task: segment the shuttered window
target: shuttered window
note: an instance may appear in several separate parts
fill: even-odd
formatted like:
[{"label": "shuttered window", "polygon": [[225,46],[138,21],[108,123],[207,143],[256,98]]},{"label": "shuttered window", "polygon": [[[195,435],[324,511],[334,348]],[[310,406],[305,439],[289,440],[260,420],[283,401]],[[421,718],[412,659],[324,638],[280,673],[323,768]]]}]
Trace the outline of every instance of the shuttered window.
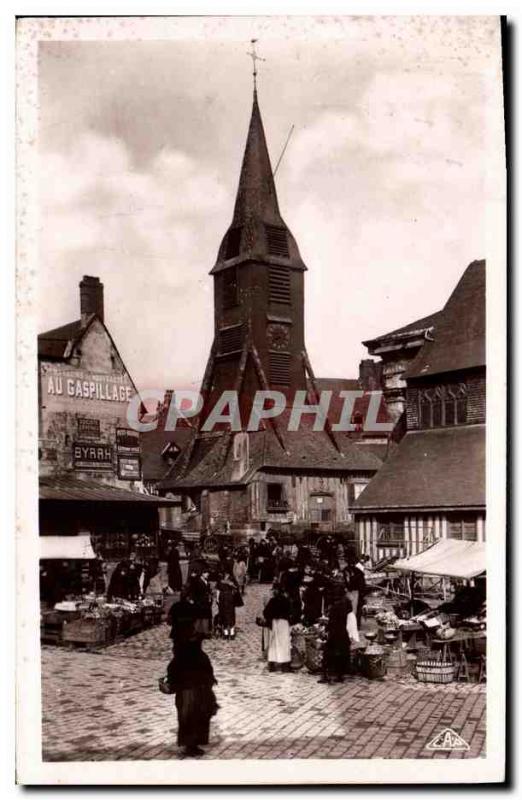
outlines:
[{"label": "shuttered window", "polygon": [[284,267],[270,265],[269,270],[269,299],[271,303],[291,304],[290,278],[290,270]]},{"label": "shuttered window", "polygon": [[289,258],[289,254],[287,232],[285,228],[271,225],[265,225],[265,229],[268,253],[271,255],[280,256],[285,258]]},{"label": "shuttered window", "polygon": [[477,521],[476,517],[469,515],[464,516],[449,518],[448,523],[447,532],[448,538],[467,541],[477,541]]},{"label": "shuttered window", "polygon": [[269,359],[270,381],[272,384],[285,385],[289,385],[290,381],[290,353],[273,352],[269,352]]}]

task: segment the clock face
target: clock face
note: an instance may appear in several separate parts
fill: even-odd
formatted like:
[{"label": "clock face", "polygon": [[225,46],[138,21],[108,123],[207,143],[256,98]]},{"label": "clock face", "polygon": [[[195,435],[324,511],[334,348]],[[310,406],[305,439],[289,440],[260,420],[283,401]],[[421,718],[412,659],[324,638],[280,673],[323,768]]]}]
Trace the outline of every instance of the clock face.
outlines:
[{"label": "clock face", "polygon": [[290,330],[288,326],[281,324],[269,324],[267,331],[267,336],[269,347],[274,350],[288,350],[290,342]]}]

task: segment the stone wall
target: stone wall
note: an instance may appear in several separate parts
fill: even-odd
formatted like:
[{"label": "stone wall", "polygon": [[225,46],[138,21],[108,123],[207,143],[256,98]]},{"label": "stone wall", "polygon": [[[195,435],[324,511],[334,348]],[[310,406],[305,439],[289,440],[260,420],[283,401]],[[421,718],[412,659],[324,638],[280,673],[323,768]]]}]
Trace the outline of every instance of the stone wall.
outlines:
[{"label": "stone wall", "polygon": [[[40,425],[39,446],[39,469],[42,476],[56,476],[71,475],[103,482],[128,489],[142,489],[141,480],[121,480],[118,476],[118,456],[116,444],[116,429],[128,429],[127,414],[128,402],[136,392],[132,381],[102,323],[95,319],[67,361],[39,361],[39,421]],[[112,457],[108,463],[85,466],[85,462],[74,457],[74,446],[80,444],[88,448],[112,448]]]}]

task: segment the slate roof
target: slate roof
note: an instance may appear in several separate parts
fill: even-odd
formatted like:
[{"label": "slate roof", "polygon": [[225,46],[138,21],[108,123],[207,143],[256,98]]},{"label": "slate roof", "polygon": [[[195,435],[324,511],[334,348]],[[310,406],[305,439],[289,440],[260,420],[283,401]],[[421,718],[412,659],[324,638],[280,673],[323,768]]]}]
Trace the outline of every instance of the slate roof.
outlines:
[{"label": "slate roof", "polygon": [[77,339],[83,331],[81,320],[77,320],[38,335],[38,357],[63,360],[68,343]]},{"label": "slate roof", "polygon": [[181,451],[192,435],[192,430],[187,427],[184,428],[178,427],[173,431],[166,431],[159,425],[156,430],[151,431],[140,434],[140,444],[143,480],[148,481],[156,481],[162,479],[169,471],[171,466],[162,455],[165,448],[169,443],[174,443]]},{"label": "slate roof", "polygon": [[406,336],[417,332],[422,333],[435,327],[442,311],[437,311],[432,314],[414,321],[406,325],[387,333],[375,337],[362,343],[367,347],[379,344],[382,340],[408,338]]},{"label": "slate roof", "polygon": [[[273,174],[257,97],[257,92],[254,88],[252,112],[242,164],[232,222],[221,244],[216,263],[210,274],[215,273],[246,260],[261,260],[266,263],[284,264],[298,270],[306,270],[296,242],[280,213]],[[268,251],[266,224],[285,231],[288,251],[286,256],[278,256]],[[231,259],[227,253],[228,249],[229,236],[233,230],[241,232],[238,242],[238,254]]]},{"label": "slate roof", "polygon": [[485,507],[485,425],[451,427],[408,432],[395,451],[363,491],[354,504],[354,511],[372,510],[419,509],[465,507]]},{"label": "slate roof", "polygon": [[474,368],[485,366],[485,305],[486,271],[485,260],[473,261],[467,268],[437,319],[433,340],[428,340],[406,370],[406,378],[413,378]]},{"label": "slate roof", "polygon": [[[336,424],[340,419],[344,403],[344,399],[340,394],[341,391],[348,391],[359,392],[363,391],[360,381],[356,379],[328,378],[316,378],[316,384],[319,392],[326,391],[332,391],[331,399],[329,409],[329,417],[331,422]],[[367,414],[372,392],[365,392],[362,396],[356,397],[353,408],[352,418],[360,414],[364,420]],[[377,413],[377,423],[387,423],[392,422],[384,396],[381,391],[379,406]],[[313,389],[311,383],[308,379],[309,390]],[[365,432],[370,436],[372,435],[371,431]]]},{"label": "slate roof", "polygon": [[53,476],[41,477],[39,481],[39,500],[116,502],[121,503],[144,503],[159,506],[170,505],[172,501],[163,498],[108,485],[91,480],[65,475],[61,476]]},{"label": "slate roof", "polygon": [[233,466],[232,436],[226,433],[198,440],[192,451],[189,468],[183,473],[184,457],[183,453],[160,485],[161,490],[211,486],[238,486],[247,484],[258,470],[285,470],[309,472],[327,471],[336,472],[366,472],[373,473],[381,467],[382,459],[365,445],[360,445],[338,434],[336,438],[343,455],[337,451],[324,431],[301,430],[293,432],[282,431],[286,452],[281,447],[274,432],[270,430],[249,433],[249,468],[239,481],[232,480]]}]

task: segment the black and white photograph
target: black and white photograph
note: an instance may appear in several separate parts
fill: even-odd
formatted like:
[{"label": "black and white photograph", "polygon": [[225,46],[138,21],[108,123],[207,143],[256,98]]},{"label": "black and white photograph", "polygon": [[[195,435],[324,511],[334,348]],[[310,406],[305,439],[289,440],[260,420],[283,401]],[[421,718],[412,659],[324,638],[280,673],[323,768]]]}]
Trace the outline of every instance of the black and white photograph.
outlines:
[{"label": "black and white photograph", "polygon": [[17,781],[24,784],[502,783],[505,757],[506,170],[503,62],[506,23],[498,16],[217,16],[25,17],[17,20],[17,417],[17,598],[18,660]]}]

